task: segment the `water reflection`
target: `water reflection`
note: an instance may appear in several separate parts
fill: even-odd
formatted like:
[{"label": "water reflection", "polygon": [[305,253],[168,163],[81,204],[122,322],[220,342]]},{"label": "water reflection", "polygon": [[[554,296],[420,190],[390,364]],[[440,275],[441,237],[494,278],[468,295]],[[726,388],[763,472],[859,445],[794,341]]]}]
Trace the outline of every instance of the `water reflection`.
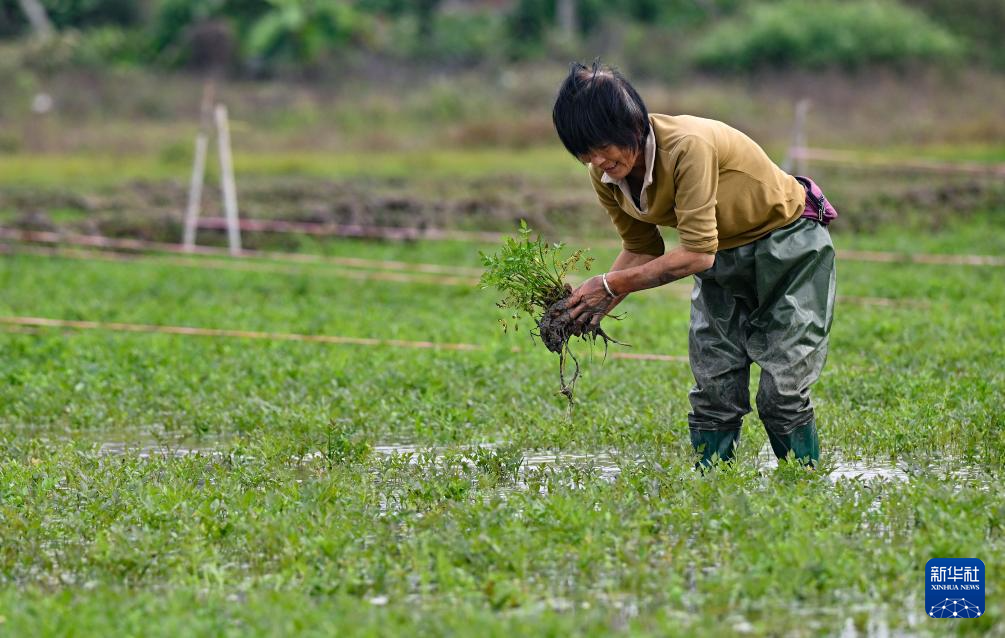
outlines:
[{"label": "water reflection", "polygon": [[[883,459],[844,458],[838,453],[824,455],[820,469],[833,482],[844,480],[910,482],[913,476],[934,474],[954,477],[962,481],[974,478],[974,471],[960,460],[947,457],[928,458],[924,463]],[[642,462],[641,458],[610,450],[592,451],[526,450],[514,454],[519,460],[518,474],[521,478],[530,471],[551,468],[558,470],[571,467],[590,468],[603,480],[612,481],[618,477],[625,462]],[[135,455],[140,458],[182,458],[194,455],[217,457],[222,455],[223,440],[213,438],[196,440],[188,439],[145,441],[106,441],[99,444],[97,454],[101,456]],[[477,466],[478,452],[498,449],[505,444],[489,443],[464,447],[440,447],[410,443],[380,443],[370,448],[375,458],[404,457],[408,464],[415,465],[428,462],[440,463],[449,455]],[[766,443],[753,460],[757,468],[769,472],[777,468],[779,463]],[[324,452],[318,451],[291,459],[298,462],[324,458]]]}]

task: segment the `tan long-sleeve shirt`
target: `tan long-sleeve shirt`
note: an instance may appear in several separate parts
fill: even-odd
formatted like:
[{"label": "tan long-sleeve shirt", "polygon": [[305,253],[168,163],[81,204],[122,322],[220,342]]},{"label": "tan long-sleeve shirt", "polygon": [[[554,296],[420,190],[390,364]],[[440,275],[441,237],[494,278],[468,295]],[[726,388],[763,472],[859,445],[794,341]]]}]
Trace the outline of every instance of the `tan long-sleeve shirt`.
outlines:
[{"label": "tan long-sleeve shirt", "polygon": [[658,226],[677,228],[681,245],[694,252],[713,253],[752,242],[793,221],[802,214],[805,202],[805,191],[798,181],[778,168],[755,142],[741,132],[719,121],[684,115],[674,116],[651,114],[651,128],[645,149],[646,177],[638,206],[634,203],[626,181],[613,181],[592,164],[589,169],[594,188],[622,238],[624,250],[636,253],[662,255],[664,245]]}]

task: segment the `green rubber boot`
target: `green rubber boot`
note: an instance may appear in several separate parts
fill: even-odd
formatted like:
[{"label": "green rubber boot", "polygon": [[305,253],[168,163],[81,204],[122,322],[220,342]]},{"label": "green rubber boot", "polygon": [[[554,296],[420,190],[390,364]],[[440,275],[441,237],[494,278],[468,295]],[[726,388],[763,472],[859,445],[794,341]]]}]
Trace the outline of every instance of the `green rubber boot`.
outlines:
[{"label": "green rubber boot", "polygon": [[780,460],[786,460],[790,451],[797,462],[813,468],[819,460],[820,453],[815,421],[810,422],[795,429],[787,435],[779,435],[767,429],[769,440],[776,457]]},{"label": "green rubber boot", "polygon": [[741,429],[737,428],[733,430],[717,430],[713,431],[690,429],[692,447],[702,456],[695,467],[699,469],[711,467],[716,457],[723,462],[733,461],[735,449],[739,442]]}]

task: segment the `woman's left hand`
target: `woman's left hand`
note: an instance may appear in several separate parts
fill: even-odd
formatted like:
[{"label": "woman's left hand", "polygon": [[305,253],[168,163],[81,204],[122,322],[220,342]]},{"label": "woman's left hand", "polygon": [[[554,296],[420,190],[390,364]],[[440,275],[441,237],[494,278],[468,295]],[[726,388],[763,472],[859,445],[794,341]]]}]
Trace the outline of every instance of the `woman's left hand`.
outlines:
[{"label": "woman's left hand", "polygon": [[601,320],[616,304],[619,298],[610,296],[604,287],[601,276],[594,276],[575,289],[570,296],[555,306],[555,310],[568,313],[570,322],[573,326],[573,333],[580,336],[591,329],[599,326]]}]

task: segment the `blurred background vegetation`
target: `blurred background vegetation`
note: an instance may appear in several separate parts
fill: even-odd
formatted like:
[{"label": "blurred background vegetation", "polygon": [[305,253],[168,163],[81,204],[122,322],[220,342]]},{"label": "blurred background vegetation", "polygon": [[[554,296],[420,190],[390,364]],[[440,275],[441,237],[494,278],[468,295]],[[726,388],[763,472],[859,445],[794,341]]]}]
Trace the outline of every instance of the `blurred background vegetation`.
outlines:
[{"label": "blurred background vegetation", "polygon": [[[596,207],[578,164],[563,152],[552,129],[549,108],[570,61],[598,57],[621,68],[640,89],[652,112],[687,113],[723,120],[750,134],[780,163],[791,141],[796,104],[807,97],[813,102],[806,125],[810,145],[901,160],[1005,162],[1005,44],[1005,1],[985,0],[0,0],[0,222],[48,227],[60,219],[114,218],[101,232],[136,233],[136,213],[171,221],[164,237],[173,237],[184,200],[204,80],[216,77],[216,98],[229,105],[243,214],[320,221],[364,221],[397,209],[401,215],[381,221],[406,225],[424,217],[444,224],[507,228],[524,216],[546,229],[550,219],[578,220]],[[832,169],[817,163],[811,171],[844,206],[845,227],[864,231],[885,223],[900,224],[909,210],[926,229],[946,224],[948,215],[977,210],[1005,211],[1005,193],[996,177],[895,175],[868,168]],[[33,3],[43,8],[49,28],[28,19]]]},{"label": "blurred background vegetation", "polygon": [[1001,0],[0,0],[0,153],[75,152],[150,153],[184,164],[190,152],[187,132],[197,120],[202,83],[207,76],[217,77],[218,93],[237,120],[238,151],[388,151],[430,148],[523,148],[554,145],[549,104],[570,60],[588,61],[598,56],[623,70],[642,89],[652,112],[689,113],[722,119],[752,135],[777,157],[789,143],[795,102],[812,98],[811,145],[850,147],[926,147],[938,154],[996,161],[1005,142],[1005,120],[994,106],[1005,102],[1005,2]]},{"label": "blurred background vegetation", "polygon": [[[42,49],[24,50],[25,63],[59,66],[126,65],[172,69],[220,67],[231,75],[246,77],[281,74],[338,74],[372,60],[455,68],[550,58],[565,59],[580,49],[603,54],[616,53],[631,73],[670,77],[695,69],[736,72],[767,68],[858,68],[875,63],[900,66],[936,61],[945,65],[978,65],[1001,70],[1005,65],[1001,34],[1005,26],[1005,3],[997,0],[137,0],[33,0],[41,3],[58,34]],[[22,0],[0,0],[0,39],[24,37],[31,29]]]}]

